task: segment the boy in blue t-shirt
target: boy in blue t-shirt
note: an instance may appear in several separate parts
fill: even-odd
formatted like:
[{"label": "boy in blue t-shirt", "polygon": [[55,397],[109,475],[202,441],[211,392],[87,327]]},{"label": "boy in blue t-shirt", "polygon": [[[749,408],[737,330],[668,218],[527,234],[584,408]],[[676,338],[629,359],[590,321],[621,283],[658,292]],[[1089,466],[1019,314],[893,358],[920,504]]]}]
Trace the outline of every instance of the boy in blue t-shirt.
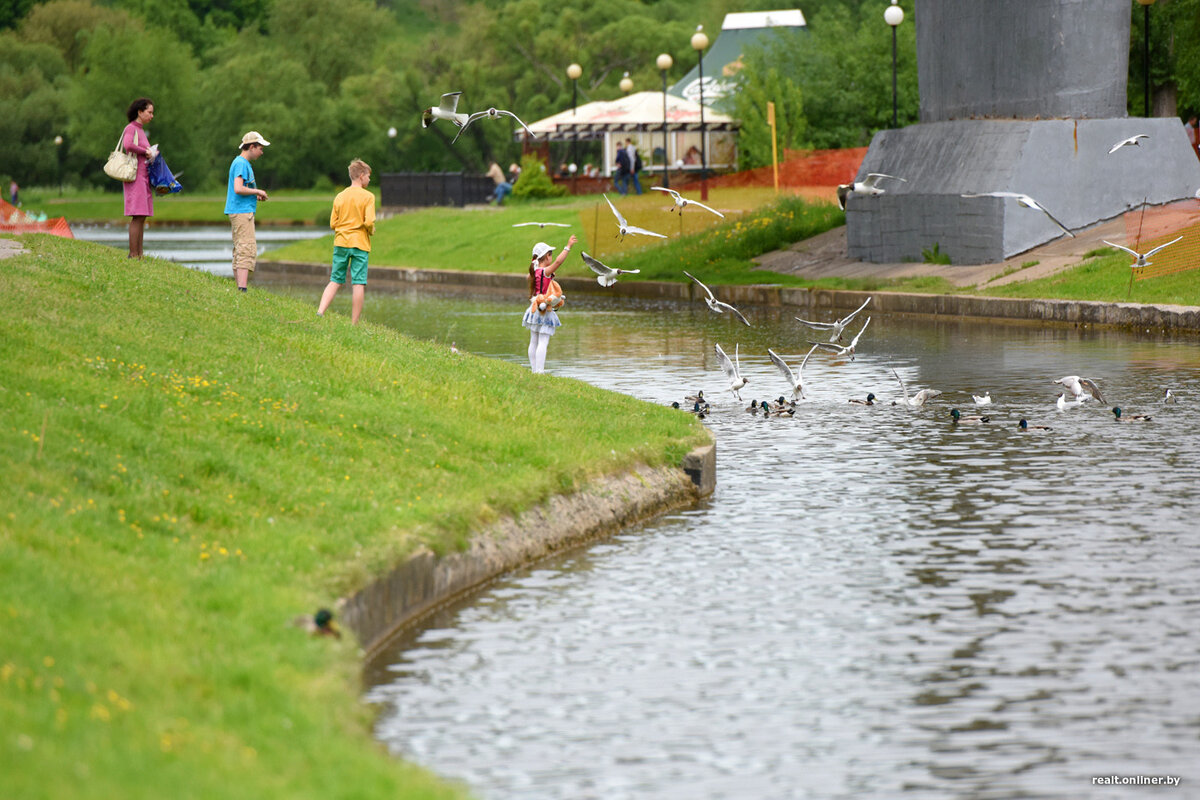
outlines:
[{"label": "boy in blue t-shirt", "polygon": [[270,144],[256,131],[250,131],[242,137],[239,156],[233,159],[229,171],[225,213],[231,220],[233,243],[233,254],[232,265],[238,289],[243,292],[247,291],[249,273],[255,269],[257,252],[254,217],[258,201],[269,199],[266,191],[256,188],[254,172],[250,162],[261,156],[264,147]]}]

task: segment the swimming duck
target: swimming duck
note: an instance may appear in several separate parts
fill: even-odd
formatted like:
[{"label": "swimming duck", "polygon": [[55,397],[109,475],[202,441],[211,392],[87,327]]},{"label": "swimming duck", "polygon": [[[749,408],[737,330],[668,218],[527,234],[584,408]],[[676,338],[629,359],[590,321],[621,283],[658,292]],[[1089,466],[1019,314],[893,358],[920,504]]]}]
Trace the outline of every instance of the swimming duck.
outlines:
[{"label": "swimming duck", "polygon": [[705,419],[711,410],[707,403],[703,404],[695,402],[690,412],[695,415],[700,419]]},{"label": "swimming duck", "polygon": [[850,403],[872,406],[876,404],[876,396],[872,393],[868,393],[866,399],[852,398],[847,401]]},{"label": "swimming duck", "polygon": [[300,615],[293,620],[293,624],[308,631],[313,636],[329,636],[341,639],[341,633],[333,621],[333,614],[329,609],[321,608],[313,615]]},{"label": "swimming duck", "polygon": [[752,400],[750,405],[744,409],[745,411],[752,414],[757,414],[760,410],[759,400]]},{"label": "swimming duck", "polygon": [[956,424],[973,425],[978,425],[984,423],[990,422],[990,418],[982,416],[962,416],[959,409],[951,409],[950,415]]},{"label": "swimming duck", "polygon": [[701,403],[706,403],[704,396],[703,390],[697,390],[695,395],[687,396],[683,399],[687,402],[692,403],[698,402]]},{"label": "swimming duck", "polygon": [[1121,408],[1118,406],[1111,409],[1116,421],[1121,422],[1139,422],[1150,421],[1153,417],[1146,415],[1140,415],[1124,416]]},{"label": "swimming duck", "polygon": [[1042,425],[1029,425],[1026,419],[1021,419],[1018,424],[1018,428],[1020,431],[1039,430],[1051,430],[1050,427]]}]

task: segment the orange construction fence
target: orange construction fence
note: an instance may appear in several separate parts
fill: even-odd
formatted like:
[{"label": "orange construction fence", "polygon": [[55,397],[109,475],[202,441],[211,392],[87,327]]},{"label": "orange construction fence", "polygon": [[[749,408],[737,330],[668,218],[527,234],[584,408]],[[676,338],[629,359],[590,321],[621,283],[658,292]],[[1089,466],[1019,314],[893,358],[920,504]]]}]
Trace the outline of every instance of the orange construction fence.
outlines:
[{"label": "orange construction fence", "polygon": [[18,233],[40,232],[67,238],[75,238],[65,217],[40,220],[35,219],[6,201],[0,200],[0,231]]},{"label": "orange construction fence", "polygon": [[1191,198],[1159,206],[1139,208],[1125,213],[1123,217],[1126,233],[1125,247],[1143,254],[1178,238],[1182,239],[1167,246],[1150,257],[1145,267],[1132,267],[1134,280],[1142,280],[1185,271],[1200,267],[1200,199]]}]

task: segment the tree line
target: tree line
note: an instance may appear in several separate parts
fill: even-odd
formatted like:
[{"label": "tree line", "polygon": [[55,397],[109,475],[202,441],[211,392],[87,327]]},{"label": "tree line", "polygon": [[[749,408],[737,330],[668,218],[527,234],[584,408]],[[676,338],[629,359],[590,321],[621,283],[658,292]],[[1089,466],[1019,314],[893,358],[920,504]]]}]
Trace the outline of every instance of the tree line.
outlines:
[{"label": "tree line", "polygon": [[[453,131],[440,124],[422,130],[419,113],[448,91],[464,91],[459,110],[509,108],[528,123],[570,107],[573,87],[565,68],[574,61],[585,68],[577,87],[579,103],[617,98],[619,78],[628,70],[637,90],[662,86],[654,58],[666,51],[676,60],[669,79],[673,83],[697,63],[688,41],[698,23],[715,39],[725,12],[777,9],[772,0],[474,0],[92,0],[15,1],[0,6],[0,169],[24,184],[110,184],[100,169],[125,123],[124,110],[135,97],[151,97],[157,109],[150,136],[189,188],[220,188],[243,132],[258,129],[274,144],[255,169],[265,187],[306,187],[345,182],[344,165],[357,156],[382,171],[474,171],[518,159],[521,147],[507,122],[474,125],[452,146]],[[743,168],[770,163],[766,101],[775,102],[780,148],[862,146],[891,122],[891,35],[878,0],[813,0],[802,7],[810,28],[802,34],[770,40],[748,52],[728,110],[743,121],[739,145]],[[1181,109],[1200,108],[1200,0],[1159,0],[1153,10],[1151,61],[1155,92],[1170,92]],[[917,121],[918,103],[913,0],[904,0],[905,22],[899,29],[899,124]],[[1141,14],[1132,9],[1130,107],[1141,108]]]}]

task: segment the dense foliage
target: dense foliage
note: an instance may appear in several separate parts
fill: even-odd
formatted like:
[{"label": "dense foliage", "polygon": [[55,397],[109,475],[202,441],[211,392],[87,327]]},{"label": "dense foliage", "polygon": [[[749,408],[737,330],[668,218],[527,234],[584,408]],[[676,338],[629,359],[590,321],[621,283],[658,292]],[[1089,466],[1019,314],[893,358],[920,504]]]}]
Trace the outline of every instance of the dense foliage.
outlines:
[{"label": "dense foliage", "polygon": [[[24,184],[95,183],[116,189],[99,171],[125,120],[124,109],[136,97],[149,96],[157,106],[151,136],[190,189],[220,187],[243,131],[256,128],[274,143],[255,168],[263,186],[309,187],[329,180],[340,184],[348,160],[363,157],[378,170],[483,170],[491,160],[507,165],[521,155],[510,124],[475,124],[452,146],[453,132],[442,122],[423,130],[419,114],[447,91],[464,91],[460,111],[492,107],[511,109],[529,123],[570,106],[573,88],[564,68],[577,61],[585,71],[577,86],[579,103],[619,96],[618,79],[628,70],[637,90],[661,86],[655,56],[666,51],[676,59],[668,80],[677,80],[696,64],[689,40],[696,23],[716,33],[726,12],[777,9],[776,0],[614,0],[287,0],[18,0],[0,6],[0,169]],[[799,4],[809,23],[805,35],[767,43],[746,53],[732,110],[743,121],[742,166],[767,164],[770,151],[765,102],[775,102],[780,148],[860,146],[891,123],[891,35],[878,0],[815,0]],[[1177,98],[1181,110],[1200,110],[1200,0],[1160,0],[1152,10],[1152,76],[1156,93]],[[914,0],[902,0],[906,18],[898,33],[899,123],[915,122],[918,111]],[[1129,96],[1131,108],[1141,108],[1142,13],[1133,5]],[[554,164],[566,154],[550,152]]]}]

